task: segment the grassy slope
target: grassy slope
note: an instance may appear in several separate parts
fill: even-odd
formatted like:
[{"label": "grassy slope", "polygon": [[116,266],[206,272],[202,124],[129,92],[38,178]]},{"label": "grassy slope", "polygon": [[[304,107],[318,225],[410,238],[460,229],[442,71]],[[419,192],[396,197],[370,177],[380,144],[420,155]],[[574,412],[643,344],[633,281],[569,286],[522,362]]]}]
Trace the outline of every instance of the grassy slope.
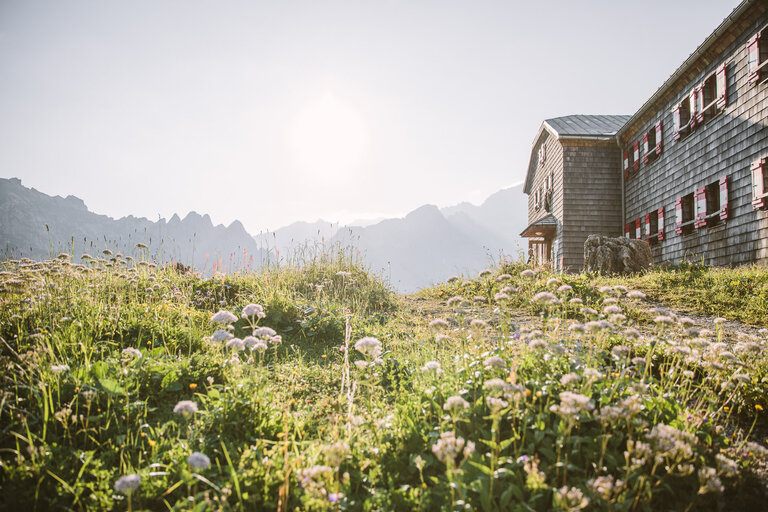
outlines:
[{"label": "grassy slope", "polygon": [[[441,285],[414,297],[395,297],[380,282],[340,255],[292,268],[206,281],[153,268],[94,265],[94,271],[82,271],[65,262],[7,264],[2,276],[0,323],[3,398],[0,413],[0,490],[10,506],[34,505],[39,509],[167,508],[396,510],[449,508],[467,501],[475,510],[577,508],[588,501],[596,509],[672,510],[746,507],[760,499],[756,459],[764,448],[742,442],[752,427],[765,428],[759,409],[768,408],[764,340],[731,339],[726,333],[712,333],[700,341],[684,334],[684,326],[653,326],[639,302],[620,293],[595,289],[609,281],[582,276],[520,275],[523,266],[506,266],[483,278]],[[713,272],[690,268],[632,278],[628,283],[664,300],[688,286],[693,295],[707,278],[718,284],[716,315],[743,314],[761,303],[742,284],[749,277],[753,293],[767,276],[757,269]],[[263,303],[267,315],[259,324],[273,327],[284,339],[263,353],[236,352],[207,339],[217,327],[208,321],[219,308],[238,313],[249,303]],[[602,311],[614,296],[628,320],[612,319],[616,327],[579,334],[566,326],[606,318],[602,313],[582,313],[584,305]],[[375,336],[384,346],[380,359],[362,369],[353,362],[372,362],[350,347],[348,360],[343,347],[365,336]],[[440,435],[450,432],[476,446],[468,457],[442,458]],[[143,479],[130,500],[112,488],[119,476],[136,473]],[[653,451],[628,466],[624,455],[630,440],[644,441]],[[674,426],[677,448],[666,446],[652,428],[659,424]],[[213,466],[196,470],[185,461],[193,451],[209,455]],[[566,391],[585,398],[580,414],[566,414]],[[199,411],[187,418],[172,411],[179,400],[194,400]],[[541,291],[554,292],[563,302],[557,306],[531,300]],[[231,332],[244,339],[253,330],[245,319],[238,319]],[[737,477],[715,456],[719,453],[739,462]],[[639,338],[622,334],[626,322],[643,327]],[[427,360],[440,362],[440,372],[422,370]],[[435,317],[447,320],[447,329],[428,326]],[[516,288],[507,299],[495,295],[507,285]],[[140,357],[122,353],[127,347],[140,350]],[[709,466],[725,488],[717,490]],[[740,301],[732,313],[725,299]],[[565,282],[573,289],[556,291]]]}]

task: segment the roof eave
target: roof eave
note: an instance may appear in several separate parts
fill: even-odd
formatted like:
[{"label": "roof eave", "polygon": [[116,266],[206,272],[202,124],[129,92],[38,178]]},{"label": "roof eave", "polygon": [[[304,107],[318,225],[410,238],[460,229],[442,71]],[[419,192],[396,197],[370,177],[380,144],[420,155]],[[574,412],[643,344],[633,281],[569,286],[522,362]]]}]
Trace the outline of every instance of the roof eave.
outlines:
[{"label": "roof eave", "polygon": [[731,13],[696,49],[638,110],[636,111],[618,131],[616,135],[617,141],[636,120],[662,96],[663,96],[675,81],[692,66],[695,61],[720,37],[728,30],[738,17],[740,17],[749,6],[759,0],[743,0]]}]

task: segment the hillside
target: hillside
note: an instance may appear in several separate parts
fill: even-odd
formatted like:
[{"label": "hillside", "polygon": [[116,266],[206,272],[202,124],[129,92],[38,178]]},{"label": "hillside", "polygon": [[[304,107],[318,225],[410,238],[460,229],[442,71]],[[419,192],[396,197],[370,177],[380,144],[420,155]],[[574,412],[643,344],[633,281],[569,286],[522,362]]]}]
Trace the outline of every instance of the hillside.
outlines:
[{"label": "hillside", "polygon": [[[496,268],[480,277],[443,283],[416,296],[394,296],[383,283],[337,254],[300,266],[207,280],[117,258],[110,264],[77,265],[68,259],[6,262],[0,265],[0,380],[5,398],[0,413],[0,481],[5,509],[384,510],[450,510],[464,505],[471,510],[611,510],[732,511],[761,510],[767,485],[768,369],[766,330],[712,318],[710,326],[652,305],[634,285],[678,293],[708,278],[731,292],[714,295],[710,307],[726,307],[726,295],[740,297],[738,307],[765,304],[759,293],[745,294],[744,277],[768,283],[767,269],[710,270],[694,267],[652,272],[638,282],[578,275],[555,275],[518,264]],[[409,221],[435,221],[430,207]],[[721,317],[740,313],[720,309]]]}]

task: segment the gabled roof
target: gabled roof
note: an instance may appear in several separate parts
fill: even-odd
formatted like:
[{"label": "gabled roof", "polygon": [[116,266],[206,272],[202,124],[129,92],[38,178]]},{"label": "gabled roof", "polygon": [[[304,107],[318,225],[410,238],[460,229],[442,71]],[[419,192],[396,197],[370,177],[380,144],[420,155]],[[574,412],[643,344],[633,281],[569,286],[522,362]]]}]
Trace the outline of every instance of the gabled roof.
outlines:
[{"label": "gabled roof", "polygon": [[544,121],[553,131],[555,136],[559,138],[566,137],[575,137],[614,136],[618,131],[630,117],[629,115],[571,115],[567,116],[549,119]]},{"label": "gabled roof", "polygon": [[520,234],[521,237],[528,237],[541,236],[545,234],[549,235],[554,233],[557,226],[557,219],[551,214],[550,214],[528,225]]},{"label": "gabled roof", "polygon": [[533,179],[537,162],[537,155],[534,150],[545,131],[558,140],[568,139],[573,140],[615,140],[615,135],[624,124],[630,119],[630,115],[571,115],[562,117],[548,119],[543,122],[533,142],[527,175],[523,191],[528,195]]}]

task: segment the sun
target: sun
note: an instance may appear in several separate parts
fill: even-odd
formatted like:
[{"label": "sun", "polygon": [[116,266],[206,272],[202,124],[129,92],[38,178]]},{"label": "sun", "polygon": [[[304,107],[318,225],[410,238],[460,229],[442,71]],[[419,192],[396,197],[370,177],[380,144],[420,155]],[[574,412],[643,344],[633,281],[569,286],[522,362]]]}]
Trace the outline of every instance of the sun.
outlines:
[{"label": "sun", "polygon": [[369,139],[366,124],[363,117],[355,107],[341,100],[331,93],[327,92],[317,100],[309,104],[301,110],[292,123],[290,135],[290,147],[291,157],[296,167],[304,173],[319,180],[328,179],[336,180],[347,177],[360,168],[368,151]]}]

